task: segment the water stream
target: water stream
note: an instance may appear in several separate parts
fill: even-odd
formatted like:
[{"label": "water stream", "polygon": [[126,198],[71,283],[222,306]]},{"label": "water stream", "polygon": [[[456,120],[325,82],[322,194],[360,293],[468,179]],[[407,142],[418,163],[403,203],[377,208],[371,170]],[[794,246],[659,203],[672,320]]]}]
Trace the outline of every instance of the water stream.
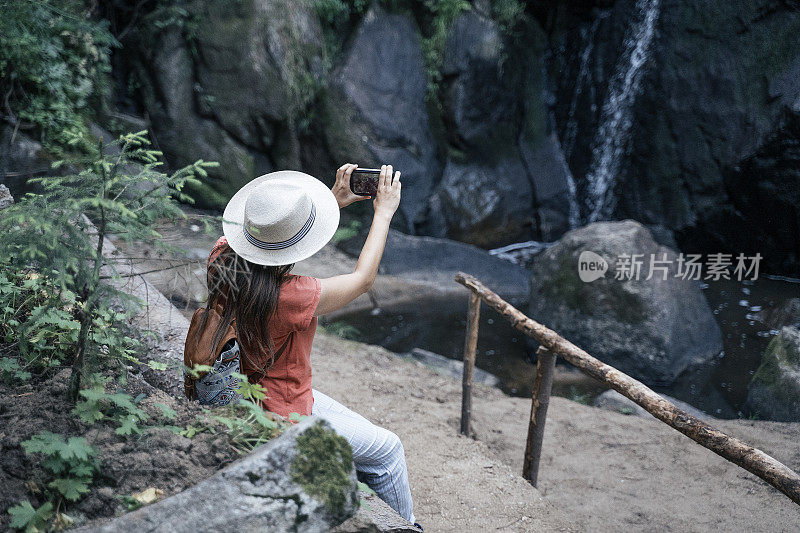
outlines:
[{"label": "water stream", "polygon": [[630,136],[632,107],[639,92],[642,71],[648,60],[650,47],[654,34],[655,24],[660,8],[660,0],[636,0],[634,21],[629,28],[623,41],[623,51],[618,59],[614,74],[609,81],[607,96],[604,103],[592,151],[592,163],[586,177],[588,188],[588,221],[593,222],[607,219],[612,213],[615,203],[613,188]]},{"label": "water stream", "polygon": [[[781,307],[792,297],[800,297],[800,284],[795,280],[761,278],[756,282],[719,281],[708,284],[703,291],[722,331],[724,350],[717,359],[701,367],[686,370],[670,387],[661,387],[656,390],[687,402],[717,417],[730,418],[754,416],[744,406],[750,379],[760,364],[764,350],[777,331],[762,322],[760,311]],[[418,347],[455,359],[461,359],[466,325],[467,299],[449,296],[405,303],[375,312],[366,311],[338,317],[339,323],[349,325],[351,335],[362,341],[381,345],[393,351],[403,353]],[[476,365],[500,378],[502,389],[509,394],[526,397],[530,395],[535,373],[533,358],[524,336],[512,328],[506,321],[484,306],[481,313]],[[568,382],[562,383],[556,378],[554,394],[589,401],[603,390],[602,386],[585,380],[576,387],[575,380],[567,375]]]}]

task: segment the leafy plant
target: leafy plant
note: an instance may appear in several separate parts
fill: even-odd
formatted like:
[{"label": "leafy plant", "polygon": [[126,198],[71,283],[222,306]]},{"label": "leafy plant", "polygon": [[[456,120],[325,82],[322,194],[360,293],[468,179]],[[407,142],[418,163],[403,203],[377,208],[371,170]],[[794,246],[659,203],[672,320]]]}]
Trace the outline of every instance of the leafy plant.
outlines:
[{"label": "leafy plant", "polygon": [[444,49],[450,26],[459,14],[472,8],[468,0],[425,0],[424,4],[431,14],[431,30],[429,35],[422,40],[423,55],[426,63],[428,83],[428,97],[436,100],[442,78],[441,70],[443,65]]},{"label": "leafy plant", "polygon": [[46,502],[37,509],[32,506],[30,502],[26,500],[15,506],[9,507],[8,512],[12,517],[10,527],[16,529],[23,530],[27,533],[33,533],[46,530],[48,521],[53,516],[53,506],[52,502]]},{"label": "leafy plant", "polygon": [[68,439],[61,435],[49,432],[43,432],[32,437],[28,440],[21,443],[27,454],[40,454],[45,457],[41,465],[55,477],[48,485],[53,490],[60,496],[71,502],[76,501],[88,491],[94,474],[99,469],[99,464],[95,458],[96,452],[83,437],[69,437]]},{"label": "leafy plant", "polygon": [[[72,368],[67,396],[72,403],[77,400],[81,379],[86,370],[105,362],[132,357],[139,345],[128,319],[141,302],[120,289],[126,274],[118,272],[116,259],[105,257],[107,236],[111,234],[128,243],[143,243],[168,248],[154,228],[157,222],[185,217],[177,200],[192,202],[181,190],[189,183],[200,185],[198,178],[207,176],[206,169],[217,164],[200,160],[169,175],[159,171],[161,153],[150,148],[145,131],[123,135],[107,146],[98,140],[94,153],[55,163],[55,167],[68,165],[81,171],[64,176],[36,178],[43,192],[39,194],[28,193],[17,203],[5,210],[0,225],[0,260],[6,281],[2,286],[18,296],[11,287],[22,277],[34,273],[45,280],[38,281],[35,294],[40,295],[39,287],[44,283],[46,302],[38,302],[42,315],[20,308],[25,301],[12,301],[12,305],[5,305],[2,312],[14,315],[21,333],[44,327],[40,339],[57,338],[66,341],[53,347],[56,361],[71,360]],[[83,140],[78,134],[69,142],[77,144]]]},{"label": "leafy plant", "polygon": [[7,100],[2,118],[18,129],[36,131],[48,147],[57,151],[67,148],[70,134],[87,133],[92,100],[100,100],[109,87],[110,51],[117,43],[108,30],[108,22],[95,20],[91,17],[92,3],[86,0],[4,0],[0,5],[0,91]]},{"label": "leafy plant", "polygon": [[138,425],[147,420],[149,415],[137,405],[137,400],[130,395],[123,392],[109,393],[105,392],[101,384],[99,387],[81,390],[80,395],[84,400],[76,404],[74,411],[84,422],[91,424],[106,419],[114,421],[118,426],[115,432],[119,435],[130,435],[134,433],[142,433]]},{"label": "leafy plant", "polygon": [[323,331],[340,337],[344,339],[353,340],[358,340],[363,338],[362,332],[354,326],[341,321],[338,321],[323,325]]}]

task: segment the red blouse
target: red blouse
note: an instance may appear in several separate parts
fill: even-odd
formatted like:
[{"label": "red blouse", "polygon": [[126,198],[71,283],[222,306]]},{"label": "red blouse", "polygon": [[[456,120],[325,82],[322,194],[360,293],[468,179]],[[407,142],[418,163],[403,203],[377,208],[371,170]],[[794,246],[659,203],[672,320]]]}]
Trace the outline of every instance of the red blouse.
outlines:
[{"label": "red blouse", "polygon": [[[288,342],[281,356],[259,382],[267,390],[267,398],[263,401],[265,409],[285,417],[292,413],[310,416],[313,403],[313,398],[311,385],[312,377],[310,355],[318,319],[314,315],[321,296],[321,282],[313,277],[292,275],[282,285],[275,314],[269,325],[271,341],[276,350]],[[228,241],[222,236],[215,244],[209,257],[208,266],[214,261]],[[245,374],[252,373],[255,369],[243,368]]]}]

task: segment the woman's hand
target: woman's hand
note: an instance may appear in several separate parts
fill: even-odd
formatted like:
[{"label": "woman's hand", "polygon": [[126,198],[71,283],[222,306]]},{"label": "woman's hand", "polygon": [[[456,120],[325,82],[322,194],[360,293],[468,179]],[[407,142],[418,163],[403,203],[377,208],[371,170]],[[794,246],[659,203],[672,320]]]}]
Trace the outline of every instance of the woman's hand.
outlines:
[{"label": "woman's hand", "polygon": [[357,201],[365,200],[370,198],[370,196],[360,196],[353,193],[350,188],[350,178],[353,171],[357,168],[356,164],[346,163],[337,170],[335,183],[331,189],[338,203],[340,209],[349,205]]},{"label": "woman's hand", "polygon": [[390,220],[397,209],[399,205],[401,197],[401,188],[400,177],[401,173],[398,171],[393,175],[393,167],[390,165],[382,165],[381,170],[376,197],[373,201],[375,216],[383,216]]}]

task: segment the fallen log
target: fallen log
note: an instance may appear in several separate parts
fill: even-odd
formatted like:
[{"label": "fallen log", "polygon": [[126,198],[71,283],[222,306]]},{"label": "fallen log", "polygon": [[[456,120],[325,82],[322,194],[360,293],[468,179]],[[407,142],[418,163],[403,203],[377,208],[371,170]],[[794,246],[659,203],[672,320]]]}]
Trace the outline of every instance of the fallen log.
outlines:
[{"label": "fallen log", "polygon": [[508,320],[515,328],[534,339],[548,350],[562,357],[585,373],[607,385],[635,402],[655,417],[703,446],[761,478],[800,505],[800,475],[766,453],[736,438],[726,434],[680,409],[637,380],[600,361],[545,326],[531,319],[486,287],[473,276],[460,272],[455,275],[455,280],[480,296],[483,301]]}]

